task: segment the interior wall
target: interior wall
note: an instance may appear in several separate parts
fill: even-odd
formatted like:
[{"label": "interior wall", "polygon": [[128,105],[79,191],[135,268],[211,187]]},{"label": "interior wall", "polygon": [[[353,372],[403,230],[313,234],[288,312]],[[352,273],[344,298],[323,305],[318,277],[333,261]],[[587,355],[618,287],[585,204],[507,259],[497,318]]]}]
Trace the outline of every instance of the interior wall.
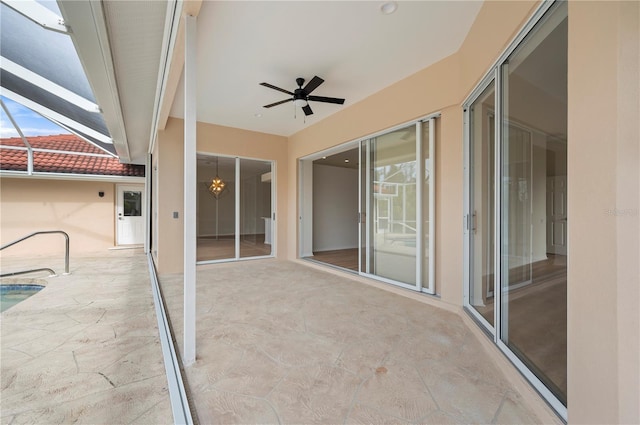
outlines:
[{"label": "interior wall", "polygon": [[[184,129],[183,119],[170,117],[164,130],[158,132],[159,162],[159,183],[162,188],[158,210],[158,224],[162,230],[160,235],[157,266],[160,273],[182,272],[183,266],[183,180],[183,167],[184,153],[183,149]],[[226,156],[275,161],[273,173],[275,177],[276,202],[275,209],[276,215],[274,239],[275,255],[281,259],[287,252],[286,226],[287,220],[287,201],[288,195],[286,186],[288,181],[287,156],[287,139],[284,137],[198,122],[197,127],[197,152],[208,154],[217,154]],[[173,211],[178,212],[178,219],[173,218]]]},{"label": "interior wall", "polygon": [[568,248],[568,411],[570,423],[640,423],[640,326],[639,259],[640,133],[638,126],[640,71],[640,4],[636,2],[569,2],[568,101]]},{"label": "interior wall", "polygon": [[359,174],[357,169],[331,166],[319,164],[313,164],[313,252],[322,251],[345,249],[358,247],[358,198],[359,194],[358,181]]},{"label": "interior wall", "polygon": [[[101,252],[115,245],[115,184],[111,182],[101,182],[2,177],[0,181],[0,189],[2,205],[0,219],[0,244],[5,244],[36,231],[53,230],[61,230],[67,232],[70,238],[70,254],[75,256]],[[57,234],[37,236],[2,251],[2,257],[27,256],[64,256],[64,236]],[[98,196],[100,191],[104,192],[104,197]]]}]

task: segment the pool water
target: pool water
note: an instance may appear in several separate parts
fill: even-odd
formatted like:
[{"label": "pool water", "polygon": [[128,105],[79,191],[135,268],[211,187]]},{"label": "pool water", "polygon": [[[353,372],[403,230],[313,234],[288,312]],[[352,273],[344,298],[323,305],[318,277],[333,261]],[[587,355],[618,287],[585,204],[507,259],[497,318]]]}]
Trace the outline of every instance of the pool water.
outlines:
[{"label": "pool water", "polygon": [[30,285],[0,285],[0,312],[3,312],[13,306],[40,291],[45,286],[28,284]]}]

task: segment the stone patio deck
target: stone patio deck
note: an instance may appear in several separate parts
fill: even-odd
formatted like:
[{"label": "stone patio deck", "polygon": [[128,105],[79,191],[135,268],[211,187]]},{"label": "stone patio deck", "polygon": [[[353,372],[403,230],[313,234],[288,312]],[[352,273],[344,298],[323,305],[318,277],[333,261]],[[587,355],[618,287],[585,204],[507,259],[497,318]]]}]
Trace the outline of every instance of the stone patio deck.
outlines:
[{"label": "stone patio deck", "polygon": [[[352,280],[345,276],[319,270],[300,263],[269,259],[202,266],[197,271],[197,358],[195,364],[186,368],[186,379],[199,422],[203,424],[284,423],[350,424],[495,423],[519,423],[561,422],[543,408],[543,419],[536,415],[530,404],[532,390],[520,379],[507,378],[500,365],[507,363],[493,360],[478,336],[458,314]],[[182,348],[182,274],[159,276],[178,346]]]},{"label": "stone patio deck", "polygon": [[[110,251],[99,257],[71,257],[71,275],[45,278],[47,286],[36,294],[9,309],[1,315],[0,341],[1,392],[0,419],[3,424],[33,423],[140,424],[171,424],[173,419],[145,255],[139,250]],[[63,269],[61,258],[20,260],[2,258],[2,267],[5,272],[52,265],[60,273]],[[19,278],[23,280],[40,280],[35,278]]]}]

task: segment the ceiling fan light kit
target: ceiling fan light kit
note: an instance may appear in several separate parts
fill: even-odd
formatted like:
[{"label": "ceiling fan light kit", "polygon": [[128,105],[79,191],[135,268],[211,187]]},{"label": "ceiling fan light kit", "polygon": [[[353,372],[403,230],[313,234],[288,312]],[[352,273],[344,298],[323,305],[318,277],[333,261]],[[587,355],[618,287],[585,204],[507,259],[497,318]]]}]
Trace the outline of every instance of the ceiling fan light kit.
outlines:
[{"label": "ceiling fan light kit", "polygon": [[264,106],[264,108],[270,108],[284,103],[293,102],[294,104],[302,109],[306,116],[314,114],[308,103],[310,101],[338,104],[344,104],[345,99],[310,95],[314,90],[324,82],[324,80],[318,76],[314,76],[313,78],[304,88],[302,87],[305,81],[303,78],[297,78],[296,82],[299,87],[292,92],[275,86],[265,82],[259,84],[260,85],[285,93],[291,96],[290,98],[270,104]]}]

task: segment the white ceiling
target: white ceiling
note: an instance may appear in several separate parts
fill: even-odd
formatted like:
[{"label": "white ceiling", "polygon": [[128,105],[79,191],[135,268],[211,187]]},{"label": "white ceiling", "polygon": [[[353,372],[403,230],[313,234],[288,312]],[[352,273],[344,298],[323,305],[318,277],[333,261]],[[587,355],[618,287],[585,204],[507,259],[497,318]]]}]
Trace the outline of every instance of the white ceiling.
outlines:
[{"label": "white ceiling", "polygon": [[[293,134],[452,54],[460,47],[482,4],[478,1],[416,1],[398,2],[397,12],[387,16],[380,12],[381,1],[308,2],[234,1],[204,1],[198,19],[198,46],[197,117],[199,121],[286,136]],[[259,82],[267,82],[290,91],[296,88],[295,78],[300,77],[310,80],[316,74],[326,82],[314,91],[313,95],[346,98],[344,106],[310,102],[314,114],[306,118],[299,109],[294,120],[294,107],[291,102],[266,110],[263,105],[286,99],[288,95],[260,86]],[[169,115],[183,118],[184,81],[181,81]]]},{"label": "white ceiling", "polygon": [[114,69],[118,83],[118,90],[130,154],[131,162],[144,163],[148,149],[151,134],[156,92],[158,82],[167,9],[167,3],[163,1],[102,1],[103,8],[108,28]]}]

